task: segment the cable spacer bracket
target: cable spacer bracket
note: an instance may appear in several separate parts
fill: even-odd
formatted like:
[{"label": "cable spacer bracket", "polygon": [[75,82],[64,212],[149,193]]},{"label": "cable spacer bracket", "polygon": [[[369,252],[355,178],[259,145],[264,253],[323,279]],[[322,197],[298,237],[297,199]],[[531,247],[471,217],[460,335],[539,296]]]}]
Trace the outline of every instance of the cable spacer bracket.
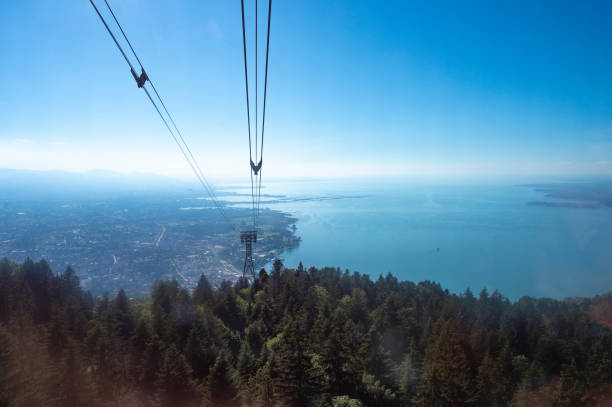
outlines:
[{"label": "cable spacer bracket", "polygon": [[149,80],[148,76],[142,67],[142,71],[140,76],[136,74],[136,73],[133,68],[131,68],[131,72],[138,86],[138,88],[142,88],[146,82],[148,80]]}]

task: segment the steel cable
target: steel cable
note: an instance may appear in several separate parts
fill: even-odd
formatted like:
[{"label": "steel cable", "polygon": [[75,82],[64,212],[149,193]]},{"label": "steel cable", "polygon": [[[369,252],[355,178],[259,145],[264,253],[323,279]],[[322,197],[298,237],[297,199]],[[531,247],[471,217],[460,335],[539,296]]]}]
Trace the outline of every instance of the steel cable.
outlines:
[{"label": "steel cable", "polygon": [[[163,108],[176,131],[179,137],[178,139],[170,127],[166,119],[161,112],[149,92],[144,85],[142,87],[160,117],[164,123],[170,134],[184,157],[194,172],[197,178],[211,199],[214,205],[233,231],[237,232],[238,230],[230,220],[217,198],[212,187],[205,177],[198,163],[184,139],[173,118],[169,112],[154,85],[147,76],[149,82]],[[93,1],[89,0],[113,40],[128,64],[132,72],[135,72],[132,64],[120,44]],[[109,4],[107,0],[104,0],[112,16],[135,57],[143,72],[145,71],[143,66],[128,38]]]}]

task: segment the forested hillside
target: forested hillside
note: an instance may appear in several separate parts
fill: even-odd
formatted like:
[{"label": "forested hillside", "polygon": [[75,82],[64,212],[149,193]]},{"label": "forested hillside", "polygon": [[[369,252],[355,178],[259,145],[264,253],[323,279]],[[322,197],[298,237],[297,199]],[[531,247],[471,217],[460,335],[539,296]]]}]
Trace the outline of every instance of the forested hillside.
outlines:
[{"label": "forested hillside", "polygon": [[401,282],[391,275],[373,281],[367,276],[333,268],[285,270],[279,261],[269,273],[262,270],[251,286],[245,279],[213,289],[204,276],[192,293],[180,287],[176,281],[156,281],[150,298],[128,299],[122,290],[116,297],[95,298],[81,289],[73,269],[54,276],[46,262],[17,264],[0,260],[0,405],[19,406],[455,406],[612,405],[612,334],[602,323],[593,322],[590,315],[608,316],[612,297],[569,301],[523,298],[513,304],[497,292],[454,295],[434,283]]}]

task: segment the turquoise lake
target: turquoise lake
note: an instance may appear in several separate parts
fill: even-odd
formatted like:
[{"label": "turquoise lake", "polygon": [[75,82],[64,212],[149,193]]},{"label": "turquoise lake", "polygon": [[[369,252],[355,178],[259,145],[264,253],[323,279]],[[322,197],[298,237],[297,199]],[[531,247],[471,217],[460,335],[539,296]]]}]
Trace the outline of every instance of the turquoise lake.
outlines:
[{"label": "turquoise lake", "polygon": [[514,301],[524,295],[559,298],[599,294],[612,290],[612,207],[581,208],[530,206],[527,202],[544,199],[544,194],[531,187],[512,183],[471,184],[467,183],[437,184],[383,180],[351,181],[328,180],[324,181],[268,182],[262,192],[263,206],[289,213],[297,218],[296,233],[302,240],[299,248],[281,255],[287,267],[296,267],[300,261],[306,266],[332,266],[368,274],[373,279],[390,272],[402,280],[418,281],[433,280],[453,292],[462,293],[468,286],[476,294],[484,287],[491,292],[496,289]]}]

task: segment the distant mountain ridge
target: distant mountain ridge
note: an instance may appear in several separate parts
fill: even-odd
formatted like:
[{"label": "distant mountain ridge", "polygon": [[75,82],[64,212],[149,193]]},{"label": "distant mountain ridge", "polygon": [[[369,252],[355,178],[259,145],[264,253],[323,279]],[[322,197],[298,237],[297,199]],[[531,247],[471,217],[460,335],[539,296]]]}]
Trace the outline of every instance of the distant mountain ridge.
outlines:
[{"label": "distant mountain ridge", "polygon": [[185,180],[179,180],[164,176],[146,173],[128,174],[123,174],[110,171],[98,170],[83,172],[45,171],[5,169],[0,168],[0,187],[6,194],[0,198],[15,198],[36,196],[40,195],[49,197],[94,194],[105,194],[121,192],[136,192],[175,189],[186,189],[199,187],[196,183]]}]

